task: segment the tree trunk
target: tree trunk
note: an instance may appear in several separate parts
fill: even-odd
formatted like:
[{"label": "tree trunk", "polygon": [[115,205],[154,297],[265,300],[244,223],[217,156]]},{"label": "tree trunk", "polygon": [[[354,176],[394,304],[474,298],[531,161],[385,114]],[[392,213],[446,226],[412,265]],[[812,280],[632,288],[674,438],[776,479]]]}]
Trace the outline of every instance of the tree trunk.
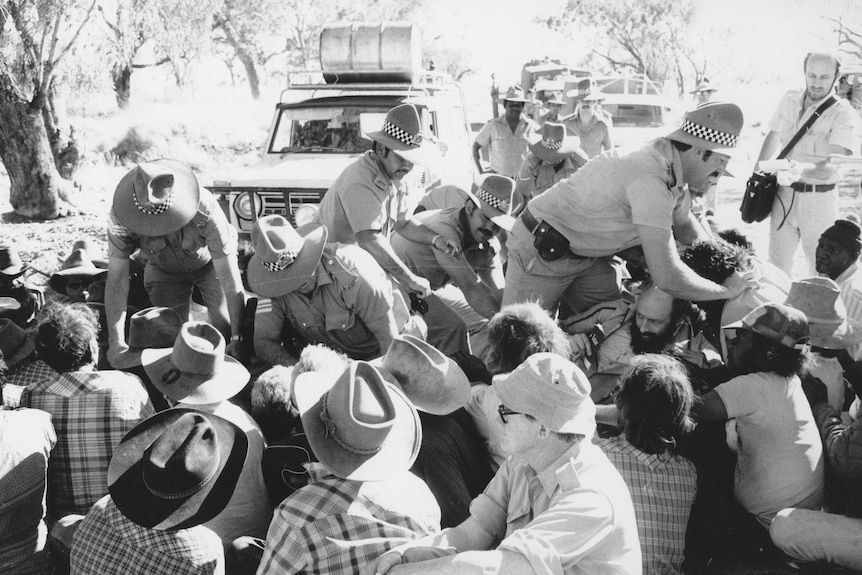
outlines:
[{"label": "tree trunk", "polygon": [[253,59],[247,51],[237,46],[236,51],[237,56],[243,65],[246,72],[252,96],[254,100],[259,100],[260,96],[260,82]]},{"label": "tree trunk", "polygon": [[64,179],[71,180],[81,158],[81,153],[74,129],[69,122],[62,105],[58,107],[58,93],[53,83],[49,86],[47,96],[41,99],[43,120],[49,143],[57,170]]},{"label": "tree trunk", "polygon": [[126,64],[112,73],[116,101],[119,109],[123,110],[128,108],[131,96],[131,82],[132,70],[131,65]]}]

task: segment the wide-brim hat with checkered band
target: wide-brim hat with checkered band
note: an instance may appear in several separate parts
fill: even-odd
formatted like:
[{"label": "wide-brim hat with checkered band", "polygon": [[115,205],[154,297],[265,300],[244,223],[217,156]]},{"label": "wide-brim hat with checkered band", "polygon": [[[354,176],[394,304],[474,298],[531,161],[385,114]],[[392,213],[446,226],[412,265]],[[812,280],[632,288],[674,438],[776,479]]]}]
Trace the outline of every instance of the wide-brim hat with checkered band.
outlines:
[{"label": "wide-brim hat with checkered band", "polygon": [[7,279],[13,279],[18,277],[24,273],[28,268],[22,261],[16,249],[11,246],[0,246],[0,277],[4,277]]},{"label": "wide-brim hat with checkered band", "polygon": [[276,215],[260,218],[255,224],[251,233],[251,239],[255,252],[248,265],[247,275],[251,291],[263,297],[275,297],[291,293],[306,283],[314,273],[320,261],[328,236],[328,229],[321,224],[311,223],[295,229],[286,218]]},{"label": "wide-brim hat with checkered band", "polygon": [[298,375],[294,385],[294,396],[309,443],[316,456],[333,474],[344,479],[363,481],[383,481],[409,469],[417,457],[422,437],[422,427],[415,407],[398,387],[386,381],[372,364],[351,361],[343,373],[313,371]]},{"label": "wide-brim hat with checkered band", "polygon": [[225,339],[215,327],[205,322],[189,321],[182,326],[172,348],[160,349],[144,349],[141,355],[141,363],[156,388],[164,395],[175,401],[193,405],[216,403],[237,395],[249,381],[250,375],[247,369],[233,357],[225,356]]},{"label": "wide-brim hat with checkered band", "polygon": [[531,153],[538,158],[546,162],[557,163],[563,160],[567,157],[575,155],[582,160],[577,164],[581,165],[590,159],[580,145],[580,137],[568,134],[564,124],[551,122],[544,122],[541,131],[533,134],[529,138],[530,144],[529,148]]},{"label": "wide-brim hat with checkered band", "polygon": [[380,143],[408,161],[421,166],[427,166],[440,160],[442,156],[440,148],[423,133],[419,112],[413,104],[401,104],[389,110],[380,131],[368,133],[368,137],[375,141]]},{"label": "wide-brim hat with checkered band", "polygon": [[191,221],[197,213],[200,196],[200,189],[197,179],[190,167],[183,163],[172,159],[160,159],[140,164],[128,172],[121,180],[116,189],[113,200],[113,210],[120,223],[134,233],[144,236],[162,236],[180,229]]},{"label": "wide-brim hat with checkered band", "polygon": [[474,185],[472,191],[466,194],[483,213],[497,225],[504,230],[511,231],[515,218],[519,215],[525,204],[522,194],[515,190],[516,184],[512,178],[496,174],[488,174],[483,177],[478,186]]},{"label": "wide-brim hat with checkered band", "polygon": [[590,79],[584,79],[579,81],[576,88],[567,92],[567,97],[574,98],[578,102],[585,101],[589,102],[596,101],[602,101],[606,98],[605,94],[600,91],[596,82]]},{"label": "wide-brim hat with checkered band", "polygon": [[744,122],[742,110],[736,104],[720,102],[709,102],[701,105],[686,113],[681,127],[666,136],[669,139],[703,149],[725,154],[729,154],[737,145]]},{"label": "wide-brim hat with checkered band", "polygon": [[114,503],[122,514],[137,525],[160,531],[184,529],[205,523],[219,514],[231,500],[245,463],[248,451],[248,439],[240,427],[221,417],[187,408],[175,408],[160,412],[142,422],[129,431],[115,449],[108,468],[108,490]]}]

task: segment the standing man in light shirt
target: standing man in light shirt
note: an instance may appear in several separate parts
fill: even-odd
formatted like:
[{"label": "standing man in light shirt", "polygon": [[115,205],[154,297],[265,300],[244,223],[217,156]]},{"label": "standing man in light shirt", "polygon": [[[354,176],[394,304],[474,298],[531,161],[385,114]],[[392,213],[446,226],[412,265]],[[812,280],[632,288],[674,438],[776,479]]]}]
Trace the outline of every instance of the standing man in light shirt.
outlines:
[{"label": "standing man in light shirt", "polygon": [[[516,179],[525,153],[527,153],[530,135],[539,128],[536,123],[523,115],[525,105],[529,102],[520,86],[514,85],[509,87],[503,99],[505,113],[501,116],[492,119],[483,126],[473,144],[472,153],[477,175],[488,171]],[[489,169],[483,166],[480,157],[482,148],[488,148],[489,158]]]},{"label": "standing man in light shirt", "polygon": [[[797,245],[801,242],[808,270],[805,275],[810,276],[815,274],[815,252],[820,235],[838,216],[838,168],[829,162],[828,155],[848,155],[859,150],[859,117],[846,100],[836,99],[803,135],[786,156],[791,161],[814,164],[813,168],[803,170],[798,180],[787,186],[780,186],[772,208],[770,230],[769,260],[790,276]],[[769,131],[763,143],[758,160],[771,160],[790,141],[800,128],[833,94],[833,88],[839,75],[840,64],[836,55],[826,52],[811,52],[804,58],[805,89],[786,91],[769,123]]]}]

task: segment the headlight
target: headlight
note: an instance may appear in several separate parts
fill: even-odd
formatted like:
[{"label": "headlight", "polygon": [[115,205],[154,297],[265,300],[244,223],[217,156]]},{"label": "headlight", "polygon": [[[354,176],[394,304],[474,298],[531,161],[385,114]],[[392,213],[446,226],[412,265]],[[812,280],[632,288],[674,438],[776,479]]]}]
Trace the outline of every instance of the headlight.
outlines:
[{"label": "headlight", "polygon": [[241,192],[234,201],[233,208],[238,217],[243,220],[251,221],[262,214],[263,207],[261,198],[257,192]]},{"label": "headlight", "polygon": [[294,214],[294,223],[297,228],[303,225],[311,223],[319,208],[319,206],[314,204],[304,204],[297,208]]}]

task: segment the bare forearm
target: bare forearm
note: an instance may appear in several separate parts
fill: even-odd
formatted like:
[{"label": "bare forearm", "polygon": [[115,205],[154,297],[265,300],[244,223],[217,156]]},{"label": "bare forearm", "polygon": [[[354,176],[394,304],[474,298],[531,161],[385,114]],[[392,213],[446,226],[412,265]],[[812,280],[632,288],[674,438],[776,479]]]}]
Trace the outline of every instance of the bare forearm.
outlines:
[{"label": "bare forearm", "polygon": [[777,132],[770,131],[765,138],[758,157],[758,161],[771,159],[777,152],[780,142],[780,138]]},{"label": "bare forearm", "polygon": [[474,284],[467,290],[462,289],[468,304],[478,313],[485,318],[489,319],[500,311],[500,303],[490,288],[483,282],[479,281]]},{"label": "bare forearm", "polygon": [[359,246],[369,252],[383,269],[397,280],[407,285],[414,275],[406,266],[395,253],[387,239],[378,233],[369,234],[361,233],[357,235],[357,239]]},{"label": "bare forearm", "polygon": [[121,347],[125,346],[124,328],[129,289],[129,279],[128,272],[116,271],[109,271],[105,292],[105,310],[107,316],[109,347]]},{"label": "bare forearm", "polygon": [[229,260],[228,257],[214,260],[215,269],[226,298],[231,326],[231,333],[224,336],[229,337],[240,334],[240,327],[245,306],[245,299],[239,272],[238,265],[234,262]]},{"label": "bare forearm", "polygon": [[437,234],[432,230],[414,218],[410,218],[396,225],[396,233],[411,241],[422,244],[432,244],[433,241]]}]

